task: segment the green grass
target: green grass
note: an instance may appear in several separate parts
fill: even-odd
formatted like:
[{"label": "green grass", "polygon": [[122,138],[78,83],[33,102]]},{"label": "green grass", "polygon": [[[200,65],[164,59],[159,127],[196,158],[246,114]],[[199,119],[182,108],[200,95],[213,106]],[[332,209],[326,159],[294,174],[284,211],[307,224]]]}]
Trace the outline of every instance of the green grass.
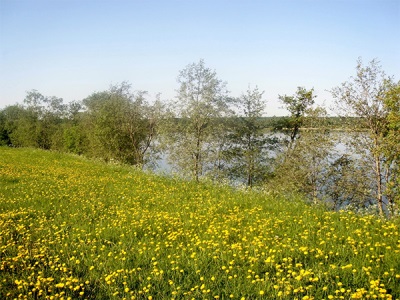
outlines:
[{"label": "green grass", "polygon": [[15,149],[1,147],[0,153],[0,299],[26,298],[61,299],[216,299],[340,299],[361,298],[400,299],[400,247],[399,220],[385,221],[372,216],[359,216],[349,212],[326,212],[319,208],[308,206],[298,199],[288,199],[269,193],[236,191],[228,187],[220,187],[147,174],[130,167],[108,165],[69,155],[30,149]]}]

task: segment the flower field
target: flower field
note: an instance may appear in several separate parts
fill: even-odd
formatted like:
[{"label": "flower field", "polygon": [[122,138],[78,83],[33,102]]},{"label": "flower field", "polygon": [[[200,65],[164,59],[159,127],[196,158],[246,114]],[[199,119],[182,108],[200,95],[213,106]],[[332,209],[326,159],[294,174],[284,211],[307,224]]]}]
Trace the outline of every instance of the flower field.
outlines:
[{"label": "flower field", "polygon": [[258,192],[236,191],[230,188],[190,182],[144,173],[129,167],[109,165],[69,155],[30,149],[15,149],[0,147],[0,299],[400,299],[400,220],[384,220],[371,216],[361,216],[348,212],[327,212],[320,208],[306,205],[298,199],[289,199]]}]

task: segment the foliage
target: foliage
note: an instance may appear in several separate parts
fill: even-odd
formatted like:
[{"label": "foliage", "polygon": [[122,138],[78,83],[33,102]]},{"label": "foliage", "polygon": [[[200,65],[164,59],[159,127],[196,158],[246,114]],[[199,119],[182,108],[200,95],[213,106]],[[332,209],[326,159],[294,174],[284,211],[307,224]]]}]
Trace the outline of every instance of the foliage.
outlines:
[{"label": "foliage", "polygon": [[111,86],[109,90],[95,93],[83,100],[86,110],[84,118],[86,123],[87,133],[91,155],[108,160],[113,160],[124,163],[142,166],[146,161],[146,154],[154,139],[156,133],[157,119],[157,111],[148,105],[145,100],[146,92],[140,91],[133,93],[130,90],[130,85],[125,83],[115,86]]},{"label": "foliage", "polygon": [[[63,104],[63,99],[54,96],[50,97],[46,97],[35,90],[33,90],[28,92],[24,102],[27,112],[31,116],[30,123],[31,128],[33,128],[36,146],[42,149],[52,149],[52,141],[58,127],[62,122],[65,112],[67,106]],[[27,129],[25,133],[29,136],[31,130]],[[22,121],[28,120],[26,117]]]},{"label": "foliage", "polygon": [[81,102],[74,101],[64,105],[61,98],[44,96],[35,90],[29,91],[24,101],[24,105],[16,105],[7,107],[0,111],[0,144],[4,144],[19,147],[30,147],[62,151],[78,154],[83,154],[107,160],[112,160],[142,166],[150,161],[150,152],[154,152],[153,145],[157,127],[162,116],[163,107],[158,100],[151,106],[145,100],[145,92],[139,91],[131,94],[129,84],[124,82],[119,85],[111,86],[108,91],[97,92],[88,97]]},{"label": "foliage", "polygon": [[63,119],[66,106],[61,98],[54,97],[46,97],[34,90],[28,92],[23,105],[15,105],[6,107],[2,112],[2,121],[3,143],[10,145],[22,147],[35,147],[45,149],[49,149],[53,148],[52,142]]},{"label": "foliage", "polygon": [[178,101],[173,109],[176,115],[184,120],[181,122],[174,122],[169,125],[178,125],[178,128],[172,128],[168,137],[168,144],[171,160],[181,172],[190,176],[197,181],[204,173],[211,156],[212,150],[211,148],[213,139],[218,133],[223,134],[221,126],[213,121],[228,114],[227,97],[227,92],[225,89],[225,83],[218,79],[216,72],[206,67],[204,61],[202,59],[197,63],[190,64],[180,71],[178,79],[180,86],[177,97]]},{"label": "foliage", "polygon": [[286,199],[278,195],[273,196],[257,191],[236,191],[231,188],[179,180],[147,174],[131,167],[106,165],[74,156],[45,151],[2,147],[0,151],[0,248],[0,299],[24,298],[65,299],[179,299],[193,298],[200,299],[257,299],[363,299],[372,298],[395,299],[400,297],[399,232],[399,219],[386,221],[369,215],[362,216],[349,212],[328,212],[316,207],[308,206],[294,198]]},{"label": "foliage", "polygon": [[228,144],[226,151],[227,168],[229,176],[237,180],[243,181],[248,187],[252,187],[253,185],[264,181],[271,172],[272,159],[269,151],[274,149],[276,142],[270,135],[266,133],[266,123],[262,121],[262,116],[265,109],[265,103],[262,98],[264,93],[259,91],[257,87],[251,90],[250,88],[235,101],[239,111],[239,116],[231,120],[232,126],[227,130]]},{"label": "foliage", "polygon": [[12,106],[8,106],[2,110],[0,112],[0,130],[1,136],[0,145],[6,145],[11,146],[13,141],[12,140],[12,133],[16,130],[18,126],[17,121],[19,118],[20,114],[23,109],[19,106],[18,105],[14,105]]},{"label": "foliage", "polygon": [[365,209],[374,204],[370,196],[371,177],[370,174],[365,174],[365,168],[360,167],[360,161],[348,154],[343,154],[335,159],[330,164],[327,170],[326,179],[324,183],[323,192],[325,197],[332,208],[332,209],[337,210],[349,207],[357,209]]},{"label": "foliage", "polygon": [[268,185],[271,187],[275,185],[279,185],[286,189],[296,192],[304,193],[312,202],[316,203],[325,198],[326,194],[324,190],[326,186],[327,174],[332,153],[334,143],[327,125],[327,113],[322,107],[312,108],[315,101],[316,96],[313,89],[308,90],[303,87],[298,87],[296,93],[292,96],[278,96],[286,109],[290,114],[287,118],[279,120],[274,124],[274,131],[283,134],[280,141],[281,147],[281,151],[278,155],[274,172],[275,177]]},{"label": "foliage", "polygon": [[400,169],[400,82],[394,83],[388,82],[389,86],[388,90],[383,100],[383,104],[387,111],[387,131],[385,132],[383,144],[383,151],[385,156],[386,178],[387,186],[385,194],[388,199],[390,213],[393,214],[399,209],[400,203],[400,175],[399,177]]},{"label": "foliage", "polygon": [[356,76],[351,78],[340,86],[332,89],[331,93],[336,100],[340,115],[356,117],[360,120],[353,129],[354,132],[359,131],[360,127],[368,129],[365,134],[357,134],[351,143],[357,153],[366,159],[367,163],[363,167],[372,169],[374,173],[374,186],[371,190],[381,216],[385,214],[385,206],[384,195],[388,181],[384,179],[392,172],[390,164],[385,166],[386,158],[384,148],[385,143],[384,139],[387,129],[387,120],[388,112],[384,105],[384,101],[391,79],[386,76],[377,60],[372,60],[368,65],[364,66],[360,58],[357,63]]},{"label": "foliage", "polygon": [[66,125],[62,130],[61,136],[63,141],[61,150],[63,150],[68,153],[72,153],[80,155],[86,153],[88,148],[85,131],[80,123],[76,125]]},{"label": "foliage", "polygon": [[273,186],[278,184],[294,191],[304,193],[314,203],[331,199],[328,198],[327,184],[330,164],[334,154],[334,147],[335,141],[325,123],[326,111],[321,108],[309,109],[303,113],[308,115],[306,128],[301,130],[301,134],[296,134],[297,140],[290,141],[290,145],[278,158],[275,173],[275,179],[268,185]]},{"label": "foliage", "polygon": [[284,108],[290,113],[289,118],[281,120],[285,123],[278,123],[276,129],[280,129],[280,131],[285,133],[290,136],[289,144],[289,148],[292,146],[296,138],[298,138],[300,133],[300,129],[304,122],[305,117],[307,110],[309,110],[315,102],[314,99],[316,97],[314,94],[314,89],[308,90],[303,87],[298,87],[296,93],[292,96],[279,96],[280,101],[284,104]]}]

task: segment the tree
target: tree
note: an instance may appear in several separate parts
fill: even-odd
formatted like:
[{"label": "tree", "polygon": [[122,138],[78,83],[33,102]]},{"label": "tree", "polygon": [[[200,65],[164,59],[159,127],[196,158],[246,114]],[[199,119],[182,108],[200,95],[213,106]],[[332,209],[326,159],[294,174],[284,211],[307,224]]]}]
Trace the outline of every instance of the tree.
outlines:
[{"label": "tree", "polygon": [[387,131],[388,111],[384,104],[384,99],[388,92],[389,83],[393,80],[385,75],[378,61],[374,59],[366,67],[360,58],[357,63],[356,71],[356,76],[352,77],[341,85],[331,90],[332,95],[336,100],[336,104],[339,110],[341,116],[355,117],[359,121],[353,124],[352,133],[352,145],[357,154],[366,159],[367,163],[363,167],[372,169],[374,173],[374,186],[372,190],[380,215],[384,217],[385,211],[384,195],[387,183],[385,178],[391,170],[391,167],[385,169],[384,137]]},{"label": "tree", "polygon": [[124,82],[119,85],[111,86],[109,90],[95,93],[82,101],[87,109],[83,122],[86,122],[87,135],[89,142],[89,151],[91,155],[102,158],[106,160],[115,160],[120,162],[134,165],[143,166],[146,162],[145,158],[150,146],[154,139],[158,123],[153,110],[145,100],[146,92],[140,91],[132,93],[130,84]]},{"label": "tree", "polygon": [[65,115],[65,121],[59,129],[59,150],[80,155],[85,154],[87,150],[88,146],[88,142],[83,120],[83,106],[82,102],[78,101],[72,101],[68,103]]},{"label": "tree", "polygon": [[44,96],[36,90],[28,91],[22,105],[15,105],[6,107],[2,112],[3,122],[3,133],[7,138],[7,144],[19,147],[33,147],[47,149],[64,150],[64,142],[63,137],[64,133],[64,129],[68,127],[70,120],[68,111],[73,104],[67,105],[63,103],[63,99],[53,96],[52,97]]},{"label": "tree", "polygon": [[302,128],[301,137],[298,133],[296,140],[291,140],[289,148],[278,157],[275,169],[275,179],[272,181],[273,185],[278,185],[283,186],[286,190],[290,190],[304,194],[314,203],[318,203],[326,198],[326,184],[329,165],[333,155],[334,142],[330,135],[327,124],[326,115],[326,111],[320,107],[313,109],[309,108],[303,112],[301,124],[306,128]]},{"label": "tree", "polygon": [[[318,194],[321,181],[323,177],[321,173],[331,146],[327,134],[328,133],[320,123],[321,118],[325,117],[326,113],[322,108],[312,109],[315,97],[313,89],[308,90],[303,87],[298,87],[296,93],[292,96],[279,96],[280,101],[283,103],[285,109],[289,112],[289,116],[283,119],[279,119],[274,125],[274,131],[285,134],[280,139],[281,152],[278,155],[274,172],[275,175],[274,184],[284,185],[286,189],[304,193],[315,202]],[[317,132],[309,128],[300,132],[301,128],[305,123],[308,117],[308,127],[322,127]]]},{"label": "tree", "polygon": [[[38,147],[48,149],[49,145],[42,142],[52,133],[42,131],[43,126],[41,117],[42,107],[33,109],[33,107],[25,103],[25,105],[14,105],[6,107],[3,111],[4,123],[4,128],[8,138],[8,144],[18,147]],[[45,99],[42,95],[41,98]]]},{"label": "tree", "polygon": [[178,118],[174,122],[168,138],[170,146],[170,157],[175,165],[182,171],[191,174],[189,175],[198,182],[205,170],[207,161],[212,151],[212,138],[218,130],[218,119],[225,116],[228,113],[226,84],[217,78],[216,72],[206,67],[204,61],[200,60],[199,62],[190,64],[180,72],[178,79],[180,86],[177,97],[177,104],[174,109]]},{"label": "tree", "polygon": [[303,87],[298,87],[296,93],[292,96],[279,96],[280,101],[284,104],[284,108],[290,113],[289,117],[285,119],[283,123],[276,124],[275,128],[279,130],[289,136],[289,149],[293,146],[295,140],[299,137],[300,129],[304,122],[305,114],[310,107],[315,103],[314,98],[316,97],[314,94],[314,89],[307,90]]},{"label": "tree", "polygon": [[400,169],[400,81],[396,83],[388,82],[388,88],[383,101],[384,107],[387,111],[387,130],[384,135],[383,144],[383,150],[385,157],[385,181],[387,184],[385,194],[388,200],[389,210],[390,215],[394,215],[398,205],[400,204],[400,175],[399,177]]},{"label": "tree", "polygon": [[[340,209],[346,206],[350,206],[354,208],[366,208],[372,204],[371,199],[368,194],[371,184],[371,175],[364,173],[366,172],[365,168],[360,167],[360,160],[352,158],[350,154],[343,154],[338,157],[330,164],[326,177],[324,189],[325,196],[328,198],[329,202],[334,210]],[[363,181],[359,179],[363,177]]]},{"label": "tree", "polygon": [[20,106],[14,105],[12,106],[6,106],[4,109],[0,110],[0,145],[2,146],[6,145],[11,146],[12,144],[11,135],[14,130],[15,130],[16,126],[16,117],[18,113],[19,107]]},{"label": "tree", "polygon": [[63,104],[63,99],[53,96],[50,97],[44,96],[36,90],[27,91],[27,94],[24,100],[24,106],[31,118],[23,120],[29,123],[32,130],[29,130],[35,140],[34,142],[35,146],[44,149],[49,149],[53,148],[53,138],[58,134],[57,130],[64,119],[67,107],[67,105]]},{"label": "tree", "polygon": [[19,111],[14,120],[15,127],[11,135],[13,144],[17,146],[34,147],[45,149],[49,149],[53,148],[53,139],[56,135],[59,126],[63,121],[65,114],[66,105],[63,104],[63,99],[52,96],[52,97],[44,96],[35,90],[30,90],[27,94],[24,100],[24,105],[19,107],[13,107]]},{"label": "tree", "polygon": [[242,179],[246,183],[248,187],[252,187],[255,183],[264,181],[270,172],[270,163],[271,159],[267,150],[271,150],[274,144],[272,139],[266,132],[266,125],[262,118],[265,107],[265,103],[262,98],[264,93],[259,91],[257,87],[251,90],[250,87],[236,102],[240,115],[234,118],[234,122],[228,136],[230,145],[227,151],[227,157],[229,169],[229,175],[235,179]]}]

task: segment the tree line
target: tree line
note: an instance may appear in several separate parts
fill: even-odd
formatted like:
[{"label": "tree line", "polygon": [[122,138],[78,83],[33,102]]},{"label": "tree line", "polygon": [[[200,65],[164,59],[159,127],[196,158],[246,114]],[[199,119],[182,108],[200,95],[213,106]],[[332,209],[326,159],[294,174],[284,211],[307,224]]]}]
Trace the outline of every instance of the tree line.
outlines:
[{"label": "tree line", "polygon": [[[125,82],[115,85],[104,91],[95,92],[82,100],[64,103],[62,98],[45,96],[34,90],[28,92],[22,104],[9,105],[0,111],[0,145],[20,147],[30,147],[67,152],[141,167],[155,165],[161,153],[167,153],[170,164],[183,176],[198,181],[206,178],[218,182],[240,183],[249,187],[260,186],[272,192],[303,193],[312,203],[323,203],[334,209],[350,206],[358,209],[375,207],[381,216],[398,214],[400,181],[399,175],[400,147],[400,83],[385,74],[376,59],[364,65],[360,58],[357,62],[355,75],[331,91],[343,131],[333,130],[332,119],[327,115],[326,108],[315,105],[315,90],[298,87],[293,95],[279,95],[279,99],[289,116],[266,122],[263,116],[267,107],[263,91],[250,87],[238,97],[232,97],[227,90],[227,84],[218,77],[215,71],[207,67],[203,60],[188,65],[179,73],[178,80],[179,88],[175,99],[167,103],[158,98],[150,104],[145,91],[132,91],[131,85]],[[337,150],[338,143],[345,149]]]}]

